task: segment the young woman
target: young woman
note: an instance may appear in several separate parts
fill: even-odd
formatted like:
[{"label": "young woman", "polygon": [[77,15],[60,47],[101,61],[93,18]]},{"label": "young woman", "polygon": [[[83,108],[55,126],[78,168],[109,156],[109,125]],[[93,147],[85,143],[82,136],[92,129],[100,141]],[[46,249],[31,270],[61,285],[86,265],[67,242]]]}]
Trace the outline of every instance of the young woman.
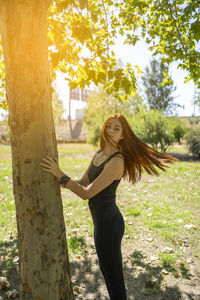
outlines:
[{"label": "young woman", "polygon": [[125,117],[120,114],[116,114],[109,117],[105,122],[102,129],[100,140],[100,150],[96,153],[82,178],[78,181],[73,180],[59,169],[57,159],[48,157],[43,158],[44,163],[41,164],[44,170],[51,173],[57,177],[62,187],[67,188],[83,199],[89,199],[89,205],[94,225],[94,241],[101,271],[104,277],[108,292],[111,300],[127,300],[123,274],[121,248],[121,242],[124,232],[124,221],[120,211],[115,201],[116,195],[116,190],[122,177],[128,177],[129,181],[134,183],[141,179],[141,174],[145,171],[149,174],[153,174],[158,175],[157,167],[164,171],[167,163],[173,162],[176,159],[156,151],[141,141],[133,132]]}]

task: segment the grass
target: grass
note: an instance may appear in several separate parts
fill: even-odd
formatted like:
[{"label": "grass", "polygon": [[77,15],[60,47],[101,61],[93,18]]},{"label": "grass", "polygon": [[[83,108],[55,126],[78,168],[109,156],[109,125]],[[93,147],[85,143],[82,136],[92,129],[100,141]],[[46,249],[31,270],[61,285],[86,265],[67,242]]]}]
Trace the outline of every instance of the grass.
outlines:
[{"label": "grass", "polygon": [[[184,254],[182,250],[185,243],[190,247],[191,254],[200,259],[200,187],[199,183],[200,173],[200,163],[196,162],[177,162],[164,172],[160,173],[160,177],[155,177],[144,175],[141,181],[134,186],[130,184],[126,181],[122,181],[117,192],[117,201],[120,208],[125,219],[125,237],[134,244],[134,240],[143,232],[150,232],[151,236],[157,239],[159,245],[166,244],[176,250],[171,254],[165,254],[161,252],[159,256],[160,264],[170,272],[174,273],[180,266],[177,265],[177,259],[182,259]],[[3,268],[11,268],[13,260],[17,254],[15,247],[16,243],[11,246],[5,247],[5,243],[8,244],[16,239],[17,235],[15,212],[15,206],[13,197],[12,186],[11,153],[9,146],[1,145],[0,148],[0,224],[0,255],[5,262]],[[62,189],[63,209],[67,232],[69,253],[71,257],[74,255],[82,256],[89,252],[94,251],[93,236],[93,226],[89,210],[87,205],[87,201],[82,200],[68,190]],[[65,171],[74,179],[80,178],[87,167],[95,151],[92,146],[85,144],[67,144],[58,146],[60,166]],[[194,224],[196,229],[184,227],[189,224]],[[8,254],[14,251],[14,254]]]},{"label": "grass", "polygon": [[176,272],[175,268],[174,267],[176,260],[176,258],[174,254],[168,253],[162,253],[160,254],[160,258],[162,265],[162,267],[166,270],[170,272]]},{"label": "grass", "polygon": [[177,153],[186,153],[184,154],[188,153],[188,147],[185,145],[179,144],[181,145],[177,144],[173,144],[175,145],[169,147],[167,150],[168,152]]}]

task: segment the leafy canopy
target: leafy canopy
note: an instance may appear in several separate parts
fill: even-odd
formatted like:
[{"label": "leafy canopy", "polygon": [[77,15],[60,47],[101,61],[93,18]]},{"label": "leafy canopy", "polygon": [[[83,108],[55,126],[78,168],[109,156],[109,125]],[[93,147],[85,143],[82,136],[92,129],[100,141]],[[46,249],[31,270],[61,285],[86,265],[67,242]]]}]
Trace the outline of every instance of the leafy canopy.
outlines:
[{"label": "leafy canopy", "polygon": [[127,0],[120,3],[120,17],[123,23],[120,32],[121,34],[126,36],[126,43],[133,45],[143,37],[149,46],[149,49],[152,50],[154,55],[160,54],[165,62],[170,63],[174,61],[178,61],[178,67],[189,72],[186,81],[193,80],[196,85],[200,86],[200,21],[200,9],[199,0],[134,0]]},{"label": "leafy canopy", "polygon": [[68,80],[71,88],[79,87],[82,89],[87,85],[89,87],[90,83],[101,84],[105,87],[108,93],[115,93],[118,98],[123,94],[129,95],[134,88],[136,80],[134,72],[129,63],[124,68],[120,68],[114,53],[111,48],[117,35],[118,28],[121,26],[119,18],[119,13],[116,9],[116,1],[106,0],[92,0],[88,2],[88,9],[82,9],[78,1],[53,1],[49,11],[49,30],[48,34],[49,40],[49,53],[52,78],[55,78],[55,71],[60,71],[66,74],[66,80]]}]

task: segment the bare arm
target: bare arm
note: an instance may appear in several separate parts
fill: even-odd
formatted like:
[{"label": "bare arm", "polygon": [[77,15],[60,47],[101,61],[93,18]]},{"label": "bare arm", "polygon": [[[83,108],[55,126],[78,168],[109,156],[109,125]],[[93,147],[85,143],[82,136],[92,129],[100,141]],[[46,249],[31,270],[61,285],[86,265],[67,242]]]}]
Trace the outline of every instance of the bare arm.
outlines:
[{"label": "bare arm", "polygon": [[81,185],[74,181],[70,179],[66,186],[66,188],[67,188],[80,197],[85,200],[91,198],[97,194],[104,189],[114,181],[122,177],[124,170],[124,164],[123,160],[119,157],[115,157],[110,160],[110,161],[106,166],[98,177],[90,184],[86,187],[81,186]]},{"label": "bare arm", "polygon": [[[105,167],[101,173],[91,184],[84,186],[77,182],[71,179],[70,179],[65,187],[67,188],[80,197],[85,200],[85,199],[89,199],[91,198],[109,185],[115,180],[119,179],[123,175],[124,169],[124,163],[122,158],[120,157],[114,157],[107,163]],[[49,158],[47,159],[43,159],[46,163],[40,164],[42,165],[44,170],[51,173],[59,179],[63,176],[63,172],[59,169],[58,165],[53,159]],[[86,171],[82,178],[84,178],[85,182],[87,181],[88,177],[89,176],[85,173],[88,171]]]},{"label": "bare arm", "polygon": [[81,185],[85,187],[89,185],[88,171],[89,167],[88,168],[85,172],[81,178],[81,179],[74,181]]}]

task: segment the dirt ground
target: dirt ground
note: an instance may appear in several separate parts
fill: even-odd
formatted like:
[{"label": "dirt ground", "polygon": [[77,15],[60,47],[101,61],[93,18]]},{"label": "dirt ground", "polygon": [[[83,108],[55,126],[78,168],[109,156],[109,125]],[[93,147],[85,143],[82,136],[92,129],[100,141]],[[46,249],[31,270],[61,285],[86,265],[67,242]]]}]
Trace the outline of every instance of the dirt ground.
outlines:
[{"label": "dirt ground", "polygon": [[[186,244],[184,248],[185,259],[190,262],[187,267],[183,266],[178,273],[168,272],[162,268],[161,264],[158,259],[157,255],[166,245],[157,240],[156,237],[151,237],[150,233],[143,228],[140,234],[132,239],[125,235],[122,242],[122,250],[125,282],[127,290],[127,300],[200,300],[200,263],[196,258],[191,255],[189,246]],[[86,255],[83,256],[77,255],[70,257],[71,276],[74,289],[75,299],[88,300],[109,300],[107,292],[102,275],[100,271],[95,250],[90,247],[86,249]],[[19,289],[19,278],[16,264],[9,276],[9,281],[11,284],[11,289]],[[9,298],[5,295],[7,290],[0,290],[0,300],[5,300]],[[13,241],[13,245],[10,244],[9,247],[15,246]],[[20,300],[17,296],[16,300]]]},{"label": "dirt ground", "polygon": [[[185,259],[190,262],[187,267],[183,266],[176,274],[169,272],[162,268],[161,264],[158,259],[157,255],[166,245],[155,239],[155,237],[151,237],[149,232],[143,229],[139,235],[132,239],[125,235],[122,242],[122,250],[125,282],[127,291],[127,300],[200,300],[200,263],[196,258],[191,255],[189,246],[186,244],[184,248]],[[95,251],[92,247],[86,249],[86,255],[83,256],[77,255],[70,257],[71,276],[74,289],[75,299],[88,300],[109,300],[107,292],[102,275],[100,271]],[[10,274],[9,282],[11,283],[11,289],[19,289],[19,280],[16,263],[16,268],[13,268]],[[6,290],[0,290],[0,300],[5,300],[9,298],[6,295]],[[17,296],[16,300],[20,300]]]},{"label": "dirt ground", "polygon": [[[200,263],[196,258],[191,256],[189,248],[187,244],[184,249],[185,257],[190,263],[188,268],[182,266],[179,273],[175,274],[167,271],[163,269],[156,255],[167,245],[161,243],[154,238],[150,238],[149,232],[145,233],[143,229],[143,233],[139,236],[135,237],[134,241],[130,241],[126,236],[123,239],[122,249],[124,269],[124,274],[127,291],[127,300],[176,300],[180,299],[185,300],[200,300]],[[89,253],[85,258],[78,258],[74,257],[71,266],[72,281],[75,289],[75,299],[96,300],[108,300],[109,298],[105,286],[104,281],[99,268],[95,252],[94,250],[93,253]]]}]

